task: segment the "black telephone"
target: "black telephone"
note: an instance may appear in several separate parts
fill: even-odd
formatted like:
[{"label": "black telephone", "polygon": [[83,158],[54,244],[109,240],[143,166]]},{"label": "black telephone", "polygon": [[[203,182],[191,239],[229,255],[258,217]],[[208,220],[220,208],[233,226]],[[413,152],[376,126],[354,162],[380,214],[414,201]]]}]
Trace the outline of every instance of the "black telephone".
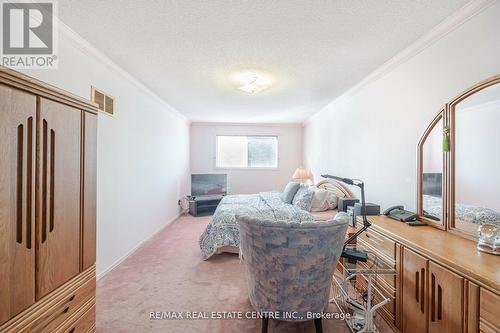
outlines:
[{"label": "black telephone", "polygon": [[383,214],[389,217],[402,222],[407,222],[416,221],[417,217],[415,213],[405,210],[404,211],[404,206],[400,205],[396,206],[393,206],[387,209],[383,212]]}]

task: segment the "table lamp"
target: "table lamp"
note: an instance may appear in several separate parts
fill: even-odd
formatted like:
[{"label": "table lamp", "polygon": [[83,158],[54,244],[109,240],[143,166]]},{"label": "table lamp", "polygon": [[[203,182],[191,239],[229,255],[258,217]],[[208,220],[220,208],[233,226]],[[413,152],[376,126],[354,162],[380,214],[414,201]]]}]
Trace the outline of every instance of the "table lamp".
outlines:
[{"label": "table lamp", "polygon": [[302,167],[298,167],[295,171],[293,175],[292,174],[292,179],[293,179],[302,183],[310,184],[312,181],[312,176],[311,172],[307,170]]},{"label": "table lamp", "polygon": [[343,249],[341,256],[348,259],[362,261],[366,262],[368,257],[366,252],[361,250],[353,249],[346,249],[346,246],[356,239],[357,237],[371,226],[371,223],[368,221],[366,213],[366,206],[364,188],[364,182],[358,179],[341,178],[343,177],[334,176],[327,174],[323,174],[325,175],[320,175],[324,178],[328,178],[336,180],[344,183],[349,185],[353,185],[359,187],[361,191],[361,212],[363,220],[363,227],[345,241]]}]

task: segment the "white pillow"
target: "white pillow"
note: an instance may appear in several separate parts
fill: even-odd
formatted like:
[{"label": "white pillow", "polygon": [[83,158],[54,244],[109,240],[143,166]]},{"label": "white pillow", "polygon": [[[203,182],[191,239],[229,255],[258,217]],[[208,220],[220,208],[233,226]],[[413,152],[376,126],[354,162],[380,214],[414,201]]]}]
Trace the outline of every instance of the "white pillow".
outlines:
[{"label": "white pillow", "polygon": [[332,192],[324,189],[313,188],[314,194],[311,205],[310,212],[319,212],[337,208],[338,197]]}]

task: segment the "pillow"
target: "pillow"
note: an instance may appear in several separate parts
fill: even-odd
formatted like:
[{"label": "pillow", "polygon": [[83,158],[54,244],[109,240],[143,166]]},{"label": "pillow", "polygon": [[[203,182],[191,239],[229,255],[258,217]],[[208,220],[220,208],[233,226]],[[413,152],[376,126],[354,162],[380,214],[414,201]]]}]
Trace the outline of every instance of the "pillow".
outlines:
[{"label": "pillow", "polygon": [[316,188],[313,188],[314,194],[312,202],[310,212],[319,212],[337,208],[338,197],[332,192],[328,190]]},{"label": "pillow", "polygon": [[281,200],[285,203],[291,204],[294,197],[300,186],[300,184],[295,182],[289,182],[286,186],[282,193],[280,195]]},{"label": "pillow", "polygon": [[296,206],[306,211],[310,211],[311,205],[313,199],[314,193],[314,191],[310,189],[307,185],[301,185],[294,197],[292,203]]}]

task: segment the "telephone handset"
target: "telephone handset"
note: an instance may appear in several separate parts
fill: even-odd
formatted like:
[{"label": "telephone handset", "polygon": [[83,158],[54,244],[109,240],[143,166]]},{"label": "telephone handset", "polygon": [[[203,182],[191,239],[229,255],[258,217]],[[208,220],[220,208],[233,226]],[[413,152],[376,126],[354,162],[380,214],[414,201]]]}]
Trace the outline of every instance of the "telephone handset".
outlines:
[{"label": "telephone handset", "polygon": [[383,212],[383,214],[389,217],[399,221],[404,222],[416,221],[417,217],[415,213],[405,210],[404,211],[404,206],[400,205],[396,205],[398,206],[393,206],[387,209]]}]

